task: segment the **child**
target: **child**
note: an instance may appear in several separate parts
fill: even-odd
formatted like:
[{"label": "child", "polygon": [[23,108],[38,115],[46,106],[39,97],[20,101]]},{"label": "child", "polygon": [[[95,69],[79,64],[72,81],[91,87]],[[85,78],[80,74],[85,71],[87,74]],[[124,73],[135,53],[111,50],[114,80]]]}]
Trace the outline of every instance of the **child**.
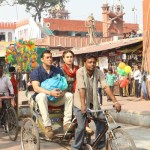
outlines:
[{"label": "child", "polygon": [[[114,84],[117,80],[117,78],[115,74],[113,72],[111,68],[109,70],[108,68],[108,73],[106,75],[106,81],[112,92],[113,93],[114,88]],[[108,95],[107,97],[107,101],[110,101],[110,97]]]}]

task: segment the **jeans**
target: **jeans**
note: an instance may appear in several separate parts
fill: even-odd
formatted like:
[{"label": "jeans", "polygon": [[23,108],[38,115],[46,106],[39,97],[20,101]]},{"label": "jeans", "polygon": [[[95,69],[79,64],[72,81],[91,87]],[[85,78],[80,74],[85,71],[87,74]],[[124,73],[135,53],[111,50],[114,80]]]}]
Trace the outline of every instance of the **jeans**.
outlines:
[{"label": "jeans", "polygon": [[99,98],[100,101],[101,106],[102,104],[102,88],[98,88],[98,92],[100,100]]},{"label": "jeans", "polygon": [[141,83],[140,85],[139,80],[135,80],[135,95],[136,97],[140,97],[141,95]]},{"label": "jeans", "polygon": [[[75,133],[75,139],[72,145],[72,150],[82,150],[82,146],[84,141],[85,133],[86,116],[87,115],[82,115],[82,114],[81,110],[76,107],[74,107],[74,113],[77,119],[78,126],[77,127]],[[94,120],[94,121],[96,128],[96,138],[98,134],[103,130],[104,126],[105,125],[101,123],[98,121]],[[101,148],[105,146],[106,136],[104,135],[101,140],[98,146],[98,148]]]}]

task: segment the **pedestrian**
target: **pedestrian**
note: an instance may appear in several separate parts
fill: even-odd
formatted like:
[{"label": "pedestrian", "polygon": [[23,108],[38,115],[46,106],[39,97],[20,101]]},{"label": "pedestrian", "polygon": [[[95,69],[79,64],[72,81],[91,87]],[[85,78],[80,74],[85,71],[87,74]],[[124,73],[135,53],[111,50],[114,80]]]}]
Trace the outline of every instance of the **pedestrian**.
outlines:
[{"label": "pedestrian", "polygon": [[[108,69],[104,68],[103,70],[104,76],[105,74],[105,78],[106,80],[106,76],[108,72]],[[103,90],[103,95],[106,96],[106,94]]]},{"label": "pedestrian", "polygon": [[129,74],[129,95],[132,96],[134,95],[134,90],[132,89],[136,89],[134,87],[134,81],[133,72],[133,68],[132,66],[132,70]]},{"label": "pedestrian", "polygon": [[[123,92],[123,97],[125,97],[129,96],[129,81],[128,83],[126,86],[122,88]],[[128,80],[128,78],[129,80],[128,75],[124,76],[123,75],[123,80],[130,81]]]},{"label": "pedestrian", "polygon": [[[14,91],[13,86],[10,80],[3,72],[3,65],[0,65],[0,96],[10,96],[8,95],[13,96],[14,96]],[[11,99],[11,104],[14,108],[16,105],[16,104],[14,99]],[[0,109],[2,106],[2,102],[0,98]]]},{"label": "pedestrian", "polygon": [[17,78],[19,86],[19,91],[22,91],[23,89],[22,76],[21,67],[19,66],[16,67],[17,74]]},{"label": "pedestrian", "polygon": [[[98,92],[100,105],[102,105],[103,101],[102,96],[102,90],[100,82],[98,84]],[[101,67],[97,66],[96,65],[97,69],[101,69],[99,68]]]},{"label": "pedestrian", "polygon": [[[30,75],[30,79],[35,93],[32,97],[38,104],[41,115],[42,116],[43,124],[45,128],[45,137],[48,139],[52,139],[54,134],[53,131],[51,121],[49,117],[48,109],[48,105],[56,107],[56,106],[60,106],[64,105],[64,110],[63,127],[65,133],[66,131],[67,130],[72,130],[73,128],[71,124],[72,116],[73,98],[73,94],[69,92],[64,92],[58,89],[54,89],[50,91],[47,90],[41,87],[41,83],[47,79],[57,76],[58,74],[63,76],[64,75],[61,69],[52,65],[52,54],[50,50],[46,50],[42,52],[41,57],[42,65],[33,70]],[[55,103],[48,100],[47,97],[48,96],[53,96],[51,97],[59,98],[59,100],[55,102]]]},{"label": "pedestrian", "polygon": [[25,91],[27,88],[27,74],[25,73],[23,74],[22,75],[22,82],[23,88],[21,89]]},{"label": "pedestrian", "polygon": [[148,93],[146,84],[147,72],[146,73],[143,69],[141,76],[141,80],[138,82],[142,84],[140,85],[139,86],[139,91],[141,88],[141,97],[137,100],[143,100],[141,99],[148,100]]},{"label": "pedestrian", "polygon": [[104,67],[103,72],[105,76],[106,79],[106,76],[108,72],[109,71],[105,68]]},{"label": "pedestrian", "polygon": [[141,77],[141,73],[139,67],[140,66],[135,65],[134,67],[133,78],[134,76],[135,86],[135,95],[138,99],[141,95],[141,90],[140,85]]},{"label": "pedestrian", "polygon": [[[114,84],[117,80],[117,76],[114,74],[112,69],[110,68],[109,67],[108,72],[106,75],[106,80],[107,84],[111,90],[113,94],[114,88]],[[107,101],[111,101],[110,97],[108,95],[107,97]]]},{"label": "pedestrian", "polygon": [[[17,77],[16,74],[16,72],[15,67],[11,66],[10,68],[9,66],[9,72],[11,77],[10,80],[12,84],[14,92],[14,100],[17,101],[18,97],[18,81],[16,77]],[[17,105],[15,109],[17,110],[17,108],[18,110]]]},{"label": "pedestrian", "polygon": [[[109,87],[106,83],[106,81],[104,75],[100,70],[96,68],[97,57],[95,55],[91,54],[86,54],[84,60],[84,66],[79,69],[78,70],[76,76],[77,83],[76,85],[76,89],[74,95],[74,113],[77,119],[78,125],[75,131],[75,137],[74,141],[72,145],[72,150],[81,150],[83,145],[85,133],[86,115],[85,116],[87,108],[90,108],[90,105],[94,107],[91,109],[98,110],[100,109],[100,105],[98,100],[97,91],[98,83],[101,79],[101,86],[105,91],[111,98],[113,103],[114,103],[114,106],[118,112],[121,110],[121,106],[117,101],[115,97],[112,93]],[[94,120],[94,122],[96,126],[96,137],[101,132],[104,127],[105,126],[101,123]],[[99,144],[98,148],[102,148],[105,147],[106,142],[106,138],[107,137],[103,136],[101,141]],[[95,115],[96,118],[99,117],[100,113],[96,114]]]}]

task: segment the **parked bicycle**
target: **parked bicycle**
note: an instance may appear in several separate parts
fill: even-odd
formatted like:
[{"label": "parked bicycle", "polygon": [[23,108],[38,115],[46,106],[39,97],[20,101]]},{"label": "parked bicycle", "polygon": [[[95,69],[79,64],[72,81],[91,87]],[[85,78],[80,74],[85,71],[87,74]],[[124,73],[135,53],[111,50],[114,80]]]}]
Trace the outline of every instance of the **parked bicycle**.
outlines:
[{"label": "parked bicycle", "polygon": [[0,110],[0,127],[4,127],[3,128],[6,133],[8,133],[10,140],[15,141],[17,139],[18,135],[19,126],[18,123],[18,118],[15,110],[11,105],[11,99],[14,97],[8,96],[0,96],[0,100],[2,101],[2,108]]},{"label": "parked bicycle", "polygon": [[[104,128],[103,130],[92,143],[91,140],[91,136],[86,135],[86,140],[84,144],[85,146],[85,150],[96,150],[99,143],[105,133],[107,133],[106,135],[107,139],[106,146],[106,150],[136,150],[136,147],[134,142],[130,135],[121,128],[122,127],[117,125],[117,124],[111,115],[108,110],[103,110],[105,111],[99,110],[97,111],[89,109],[87,110],[88,116],[87,114],[87,119],[93,120],[94,119],[98,121],[99,121],[104,124]],[[97,113],[102,113],[104,115],[104,119],[96,118],[93,117],[95,116],[91,115],[96,112]]]}]

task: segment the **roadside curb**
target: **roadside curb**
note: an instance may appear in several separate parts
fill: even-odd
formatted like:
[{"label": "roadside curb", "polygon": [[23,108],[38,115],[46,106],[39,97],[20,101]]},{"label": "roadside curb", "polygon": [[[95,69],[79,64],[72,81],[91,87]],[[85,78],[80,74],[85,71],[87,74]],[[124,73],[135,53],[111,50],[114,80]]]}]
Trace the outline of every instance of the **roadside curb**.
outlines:
[{"label": "roadside curb", "polygon": [[140,112],[129,111],[123,110],[119,113],[116,113],[116,110],[115,112],[112,108],[111,113],[115,120],[116,121],[120,123],[130,124],[139,126],[150,127],[150,112],[146,111]]}]

